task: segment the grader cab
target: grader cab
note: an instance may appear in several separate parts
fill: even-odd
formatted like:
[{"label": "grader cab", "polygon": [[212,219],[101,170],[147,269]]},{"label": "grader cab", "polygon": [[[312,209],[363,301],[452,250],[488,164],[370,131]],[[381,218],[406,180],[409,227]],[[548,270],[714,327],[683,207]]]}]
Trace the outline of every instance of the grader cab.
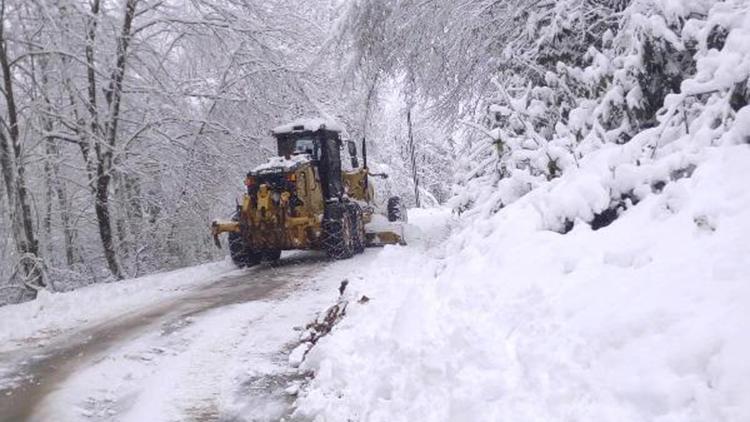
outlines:
[{"label": "grader cab", "polygon": [[[279,259],[282,250],[306,249],[311,250],[324,250],[332,259],[344,259],[364,251],[364,247],[388,244],[404,244],[403,229],[400,223],[406,215],[397,196],[389,198],[386,212],[377,214],[371,175],[367,166],[366,145],[363,141],[361,166],[355,143],[351,141],[344,143],[341,138],[342,128],[336,124],[319,119],[302,119],[272,130],[277,142],[278,155],[247,173],[245,180],[246,191],[230,220],[215,220],[210,227],[216,243],[220,248],[219,235],[227,231],[231,259],[239,266],[252,266],[264,260],[273,261]],[[345,170],[342,165],[342,148],[349,155],[350,169]]]}]

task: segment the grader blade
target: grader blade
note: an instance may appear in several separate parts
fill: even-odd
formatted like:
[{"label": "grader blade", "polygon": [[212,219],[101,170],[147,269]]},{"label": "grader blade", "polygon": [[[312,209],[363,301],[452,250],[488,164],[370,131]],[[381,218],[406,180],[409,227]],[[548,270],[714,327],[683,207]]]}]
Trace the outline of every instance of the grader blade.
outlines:
[{"label": "grader blade", "polygon": [[398,233],[391,231],[382,231],[378,232],[366,232],[366,247],[381,247],[387,245],[406,245],[403,236]]},{"label": "grader blade", "polygon": [[368,247],[375,247],[389,245],[406,245],[404,234],[404,227],[402,222],[390,222],[383,216],[374,214],[370,223],[365,226],[366,234],[366,242]]}]

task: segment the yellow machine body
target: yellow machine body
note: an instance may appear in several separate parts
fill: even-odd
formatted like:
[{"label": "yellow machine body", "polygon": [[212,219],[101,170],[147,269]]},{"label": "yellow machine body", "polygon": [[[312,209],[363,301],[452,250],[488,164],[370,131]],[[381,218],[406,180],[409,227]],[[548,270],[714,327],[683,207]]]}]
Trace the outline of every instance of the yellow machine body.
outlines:
[{"label": "yellow machine body", "polygon": [[[290,149],[300,145],[286,143],[283,133],[279,137],[279,153],[286,155],[271,158],[268,164],[263,165],[248,173],[245,182],[247,189],[232,220],[215,220],[211,225],[211,230],[217,244],[220,233],[230,233],[230,244],[233,238],[241,240],[243,250],[264,252],[303,249],[313,250],[325,249],[325,220],[331,201],[333,189],[338,189],[338,200],[349,204],[352,224],[359,224],[359,228],[349,228],[354,233],[361,229],[361,244],[368,246],[379,246],[385,244],[404,244],[401,229],[388,229],[378,232],[368,231],[368,224],[374,219],[374,191],[370,174],[366,166],[352,166],[351,170],[341,170],[341,160],[337,153],[322,154],[313,159],[314,154],[290,155]],[[294,141],[308,148],[319,147],[315,144],[299,141]],[[341,141],[334,134],[330,137],[340,145]],[[321,132],[305,131],[307,135]],[[322,181],[323,173],[329,178]],[[329,182],[340,179],[337,183]],[[334,165],[339,167],[331,170]]]}]

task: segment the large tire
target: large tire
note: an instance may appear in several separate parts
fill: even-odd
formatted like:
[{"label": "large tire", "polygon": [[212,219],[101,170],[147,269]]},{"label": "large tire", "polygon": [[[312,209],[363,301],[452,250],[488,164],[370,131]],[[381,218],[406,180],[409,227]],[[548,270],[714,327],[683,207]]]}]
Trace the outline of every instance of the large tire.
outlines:
[{"label": "large tire", "polygon": [[351,216],[347,209],[345,204],[337,203],[327,205],[323,222],[323,244],[327,254],[330,258],[337,259],[347,259],[354,255],[354,247],[352,235],[352,225]]},{"label": "large tire", "polygon": [[350,214],[352,224],[353,254],[358,254],[364,252],[366,243],[366,239],[363,214],[362,209],[356,204],[352,204]]},{"label": "large tire", "polygon": [[407,221],[407,213],[403,205],[400,197],[396,196],[388,198],[387,209],[387,217],[390,222],[402,221],[403,222]]},{"label": "large tire", "polygon": [[230,256],[235,265],[241,268],[257,265],[260,261],[262,257],[260,253],[249,250],[246,245],[240,233],[230,232],[228,235],[228,241]]},{"label": "large tire", "polygon": [[263,253],[263,259],[267,261],[272,263],[278,261],[280,258],[281,254],[281,250],[264,250]]}]

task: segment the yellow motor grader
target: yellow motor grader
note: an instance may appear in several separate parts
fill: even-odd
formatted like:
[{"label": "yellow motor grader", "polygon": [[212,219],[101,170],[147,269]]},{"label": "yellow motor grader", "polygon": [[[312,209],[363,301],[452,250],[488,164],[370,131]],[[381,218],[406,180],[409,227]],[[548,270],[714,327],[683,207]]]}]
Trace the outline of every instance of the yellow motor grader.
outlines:
[{"label": "yellow motor grader", "polygon": [[[333,259],[344,259],[364,251],[365,246],[378,246],[386,244],[404,244],[402,221],[406,221],[406,213],[398,196],[389,198],[386,209],[381,213],[376,212],[372,176],[387,177],[370,173],[367,164],[366,142],[362,142],[362,166],[357,155],[357,145],[352,141],[341,141],[342,127],[322,119],[301,119],[292,123],[274,128],[273,134],[277,141],[278,155],[247,173],[244,183],[247,189],[231,218],[212,222],[211,229],[216,245],[220,248],[219,235],[227,231],[230,255],[234,263],[241,267],[256,265],[263,260],[272,261],[278,260],[282,250],[323,250]],[[350,169],[342,168],[341,152],[346,149],[351,164]]]}]

